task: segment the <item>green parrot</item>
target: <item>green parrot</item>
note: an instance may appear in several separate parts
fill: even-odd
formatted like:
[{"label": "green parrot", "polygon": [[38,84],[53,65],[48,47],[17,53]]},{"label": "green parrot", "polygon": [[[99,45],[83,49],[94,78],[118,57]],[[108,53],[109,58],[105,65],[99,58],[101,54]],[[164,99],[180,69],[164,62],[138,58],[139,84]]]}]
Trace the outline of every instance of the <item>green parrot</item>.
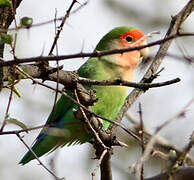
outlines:
[{"label": "green parrot", "polygon": [[[62,95],[56,104],[54,111],[50,115],[46,123],[48,128],[43,128],[32,147],[32,149],[37,156],[40,157],[45,154],[65,145],[69,145],[78,143],[81,144],[89,141],[93,138],[86,131],[82,122],[74,117],[73,109],[78,109],[78,106]],[[140,50],[136,50],[128,52],[109,55],[101,57],[92,57],[87,60],[86,63],[81,66],[78,71],[78,76],[94,80],[111,80],[120,78],[121,80],[131,81],[135,67],[137,67],[143,57],[148,54],[148,47]],[[96,96],[98,100],[91,108],[92,111],[97,114],[111,120],[115,120],[115,119],[121,108],[128,93],[129,87],[119,86],[98,86],[92,85],[88,87],[96,90]],[[120,49],[130,47],[134,47],[146,44],[146,37],[138,28],[122,26],[115,28],[106,34],[99,42],[94,51],[102,51],[116,49]],[[27,152],[20,162],[23,165],[36,158],[31,152]],[[103,121],[103,128],[106,129],[111,125],[107,121]],[[67,93],[73,97],[70,91]]]}]

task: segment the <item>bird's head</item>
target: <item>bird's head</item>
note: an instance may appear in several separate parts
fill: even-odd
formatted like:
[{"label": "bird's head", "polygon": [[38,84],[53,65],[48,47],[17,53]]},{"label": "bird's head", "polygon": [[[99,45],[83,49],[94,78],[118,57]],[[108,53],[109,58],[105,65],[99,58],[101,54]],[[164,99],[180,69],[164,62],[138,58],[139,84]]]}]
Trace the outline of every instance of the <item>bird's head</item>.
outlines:
[{"label": "bird's head", "polygon": [[[115,28],[105,35],[98,44],[96,48],[97,51],[102,51],[116,49],[121,49],[131,47],[135,47],[148,44],[145,35],[138,29],[133,27],[129,27],[124,26]],[[146,57],[148,54],[148,48],[143,48],[145,49],[135,50],[123,53],[111,55],[107,55],[104,59],[105,59],[110,62],[118,65],[125,68],[129,68],[133,69],[140,63],[141,59]]]}]

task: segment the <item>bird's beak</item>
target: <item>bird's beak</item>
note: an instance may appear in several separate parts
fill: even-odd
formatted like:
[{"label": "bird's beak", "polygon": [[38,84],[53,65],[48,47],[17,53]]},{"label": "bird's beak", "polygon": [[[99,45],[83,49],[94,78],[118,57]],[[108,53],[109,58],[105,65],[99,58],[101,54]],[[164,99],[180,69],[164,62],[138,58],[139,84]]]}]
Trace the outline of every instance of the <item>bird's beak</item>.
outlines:
[{"label": "bird's beak", "polygon": [[[149,48],[147,47],[140,50],[140,55],[142,59],[141,60],[141,64],[146,64],[147,63],[147,59],[149,58],[147,58],[149,54]],[[145,41],[140,45],[147,45],[147,42]]]},{"label": "bird's beak", "polygon": [[[149,54],[149,50],[147,46],[146,48],[140,50],[140,55],[142,58],[146,58]],[[140,45],[147,45],[147,42],[145,41]]]}]

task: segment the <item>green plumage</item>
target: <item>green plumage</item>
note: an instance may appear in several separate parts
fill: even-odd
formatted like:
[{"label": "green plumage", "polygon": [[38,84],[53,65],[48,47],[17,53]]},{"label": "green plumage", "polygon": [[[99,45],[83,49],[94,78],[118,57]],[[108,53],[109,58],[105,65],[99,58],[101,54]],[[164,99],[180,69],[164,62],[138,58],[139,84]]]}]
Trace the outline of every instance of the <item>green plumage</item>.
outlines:
[{"label": "green plumage", "polygon": [[[74,104],[64,96],[61,96],[56,105],[54,112],[50,114],[50,115],[46,123],[49,127],[42,130],[32,148],[36,155],[39,157],[56,148],[60,146],[69,145],[73,143],[85,143],[93,138],[86,133],[80,120],[75,119],[72,109],[77,108],[77,105]],[[111,120],[114,120],[123,104],[127,94],[128,88],[120,86],[91,86],[91,88],[95,88],[97,97],[99,99],[95,105],[91,107],[92,111],[99,115],[107,118]],[[107,61],[108,56],[98,58],[89,58],[87,62],[83,65],[82,65],[78,71],[79,76],[86,78],[97,80],[104,80],[111,79],[122,78],[121,71],[120,67],[113,63]],[[114,29],[104,36],[97,46],[95,51],[110,50],[112,42],[125,32],[129,31],[135,28],[129,27],[120,27]],[[20,162],[21,164],[25,164],[34,159],[34,156],[28,151]],[[109,125],[109,122],[104,122],[104,128],[107,129]],[[67,93],[73,97],[73,95],[69,92]]]},{"label": "green plumage", "polygon": [[113,41],[123,34],[133,29],[136,29],[133,27],[121,26],[123,27],[118,27],[114,29],[107,34],[101,39],[96,48],[97,52],[98,51],[110,50],[111,49],[112,41]]}]

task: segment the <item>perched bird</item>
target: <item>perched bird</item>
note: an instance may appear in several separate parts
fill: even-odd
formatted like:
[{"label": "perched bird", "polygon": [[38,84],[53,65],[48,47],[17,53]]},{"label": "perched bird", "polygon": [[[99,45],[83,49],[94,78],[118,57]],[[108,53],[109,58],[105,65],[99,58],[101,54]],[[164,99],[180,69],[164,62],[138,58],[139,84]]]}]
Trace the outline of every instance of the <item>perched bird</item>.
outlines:
[{"label": "perched bird", "polygon": [[[36,155],[39,157],[59,147],[76,143],[82,144],[91,140],[91,136],[85,131],[83,123],[74,117],[73,109],[79,108],[77,106],[64,96],[62,95],[56,104],[54,111],[50,115],[46,123],[49,127],[42,130],[38,136],[32,148]],[[86,63],[81,66],[78,71],[78,76],[94,80],[111,80],[120,78],[121,80],[131,81],[135,67],[137,67],[143,57],[147,55],[148,47],[140,50],[136,50],[128,52],[115,54],[99,57],[92,57],[88,59]],[[92,85],[88,88],[95,89],[98,100],[91,108],[92,111],[97,114],[111,120],[115,120],[115,119],[121,108],[127,95],[129,88],[122,86],[96,86]],[[99,42],[94,51],[102,51],[116,49],[120,49],[130,47],[134,47],[146,44],[146,37],[139,29],[132,27],[127,27],[124,26],[115,28],[106,34]],[[20,162],[21,164],[25,164],[34,159],[35,159],[34,155],[28,151]],[[103,128],[107,129],[110,124],[103,120]],[[68,93],[73,97],[73,94]]]}]

